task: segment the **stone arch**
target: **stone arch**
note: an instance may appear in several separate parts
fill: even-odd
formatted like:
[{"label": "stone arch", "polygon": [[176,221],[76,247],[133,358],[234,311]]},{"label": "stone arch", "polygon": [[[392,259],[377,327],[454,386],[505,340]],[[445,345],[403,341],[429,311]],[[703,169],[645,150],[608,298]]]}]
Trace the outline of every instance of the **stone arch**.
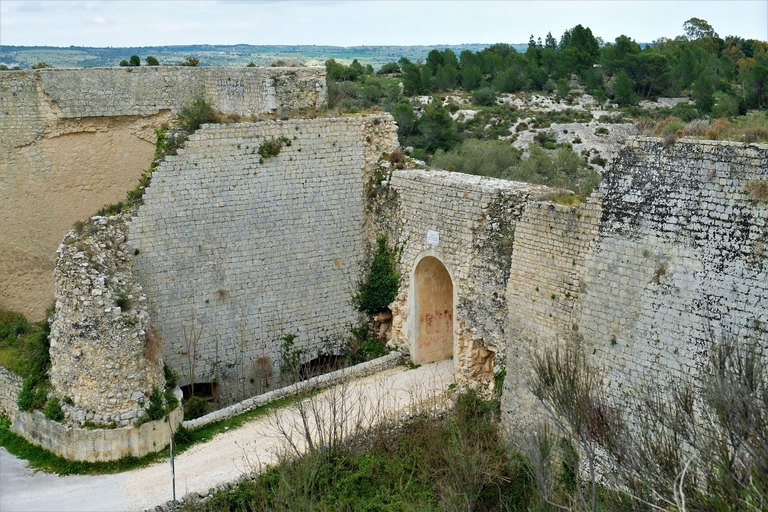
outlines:
[{"label": "stone arch", "polygon": [[411,352],[413,360],[417,365],[449,358],[454,354],[455,338],[455,291],[451,274],[439,258],[429,253],[417,261],[412,278],[414,296],[413,305],[414,333]]}]

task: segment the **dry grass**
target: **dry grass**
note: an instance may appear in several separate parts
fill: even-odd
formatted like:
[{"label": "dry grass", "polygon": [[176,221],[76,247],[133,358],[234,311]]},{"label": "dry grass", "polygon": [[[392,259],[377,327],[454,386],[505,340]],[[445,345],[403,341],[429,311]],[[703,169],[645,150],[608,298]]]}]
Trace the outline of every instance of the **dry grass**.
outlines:
[{"label": "dry grass", "polygon": [[749,195],[750,198],[759,201],[768,201],[768,180],[763,180],[761,181],[754,181],[747,183],[746,187],[746,191]]},{"label": "dry grass", "polygon": [[147,361],[154,363],[159,363],[163,347],[163,341],[162,337],[154,325],[150,324],[145,330],[145,340],[144,355]]}]

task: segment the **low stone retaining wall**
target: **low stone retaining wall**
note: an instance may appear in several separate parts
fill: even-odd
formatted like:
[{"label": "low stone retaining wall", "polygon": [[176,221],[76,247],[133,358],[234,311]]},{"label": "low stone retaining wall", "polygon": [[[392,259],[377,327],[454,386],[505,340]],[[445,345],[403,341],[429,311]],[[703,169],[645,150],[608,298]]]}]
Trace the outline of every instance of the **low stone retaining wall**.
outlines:
[{"label": "low stone retaining wall", "polygon": [[[169,418],[145,423],[138,427],[129,427],[113,429],[89,429],[73,427],[46,419],[41,411],[27,412],[15,412],[12,421],[11,430],[34,444],[41,446],[62,457],[72,460],[96,462],[116,460],[126,456],[140,457],[160,450],[169,443],[171,425],[176,429],[183,419],[183,408],[181,404],[170,414]],[[177,388],[175,394],[181,401],[181,390]]]},{"label": "low stone retaining wall", "polygon": [[23,383],[23,378],[0,366],[0,413],[10,416],[15,416],[18,412],[18,396]]},{"label": "low stone retaining wall", "polygon": [[357,378],[394,367],[402,362],[403,354],[398,351],[392,351],[388,355],[350,367],[314,377],[283,388],[277,389],[245,400],[195,419],[181,423],[185,428],[192,429],[200,427],[213,422],[230,418],[285,397],[293,396],[309,390],[332,385],[348,379]]}]

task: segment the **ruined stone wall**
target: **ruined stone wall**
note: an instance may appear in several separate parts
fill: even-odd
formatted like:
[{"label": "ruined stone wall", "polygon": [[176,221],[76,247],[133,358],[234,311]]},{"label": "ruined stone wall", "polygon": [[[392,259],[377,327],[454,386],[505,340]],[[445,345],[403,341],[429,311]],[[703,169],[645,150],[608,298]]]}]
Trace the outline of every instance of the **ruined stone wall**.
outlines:
[{"label": "ruined stone wall", "polygon": [[80,233],[72,231],[66,236],[58,251],[58,260],[54,272],[56,307],[51,324],[50,345],[51,368],[49,375],[54,392],[62,403],[67,422],[81,426],[87,421],[99,424],[131,425],[143,413],[154,385],[161,391],[165,384],[162,362],[162,340],[151,326],[146,309],[146,297],[131,271],[133,254],[127,248],[125,219],[131,215],[128,211],[113,217],[93,217]]},{"label": "ruined stone wall", "polygon": [[[768,203],[754,196],[760,185],[768,183],[768,147],[725,142],[681,141],[667,148],[659,139],[638,139],[622,151],[603,177],[602,210],[595,237],[584,257],[583,267],[578,274],[578,294],[568,323],[568,310],[554,311],[551,322],[541,318],[540,301],[528,290],[529,298],[510,310],[510,324],[522,326],[509,339],[511,360],[516,346],[534,349],[547,340],[534,340],[524,329],[536,329],[528,317],[536,317],[537,332],[563,339],[569,327],[583,342],[591,361],[606,374],[605,383],[616,402],[627,405],[643,382],[654,382],[659,386],[685,375],[696,378],[710,344],[730,335],[738,341],[754,340],[768,348]],[[539,226],[537,239],[543,243],[530,254],[513,255],[524,269],[529,260],[528,274],[536,276],[539,288],[561,289],[568,278],[558,271],[547,278],[538,265],[552,254],[551,237]],[[521,380],[507,379],[503,408],[510,427],[529,410]],[[565,234],[572,237],[592,234],[594,226],[591,216],[583,215]],[[509,291],[523,286],[510,279]],[[580,242],[572,241],[576,246],[575,255],[584,249]],[[571,256],[555,253],[555,259],[566,260]]]},{"label": "ruined stone wall", "polygon": [[[176,431],[183,419],[183,408],[180,404],[163,419],[144,423],[138,427],[129,427],[106,429],[95,429],[74,427],[46,419],[42,411],[18,412],[12,417],[11,430],[31,442],[48,450],[61,457],[71,460],[94,462],[102,462],[116,460],[130,456],[139,458],[151,453],[157,452],[167,447],[172,431]],[[177,388],[176,396],[181,399],[181,391]]]},{"label": "ruined stone wall", "polygon": [[23,383],[23,378],[0,366],[0,413],[11,417],[18,413],[18,396]]},{"label": "ruined stone wall", "polygon": [[257,68],[132,67],[122,68],[47,69],[0,73],[0,224],[4,228],[0,233],[0,308],[22,311],[33,319],[41,319],[53,296],[52,271],[55,251],[63,236],[76,221],[83,221],[103,206],[123,200],[127,190],[133,189],[142,172],[147,169],[153,155],[156,129],[167,125],[184,100],[200,94],[225,113],[237,113],[244,116],[321,106],[325,100],[324,68]]},{"label": "ruined stone wall", "polygon": [[[225,404],[262,391],[264,364],[274,373],[269,386],[276,384],[281,334],[297,334],[297,347],[307,350],[304,361],[324,350],[333,350],[345,335],[348,325],[359,321],[349,302],[358,279],[363,251],[364,190],[374,163],[385,153],[397,148],[396,127],[389,114],[332,119],[296,120],[225,125],[205,125],[194,134],[177,156],[170,157],[155,171],[142,206],[130,226],[130,245],[137,254],[133,259],[134,269],[148,298],[150,316],[164,338],[165,361],[181,375],[180,385],[189,384],[191,363],[196,364],[195,382],[218,382],[221,400]],[[267,141],[284,141],[278,156],[261,157],[257,150]]]},{"label": "ruined stone wall", "polygon": [[[506,285],[510,269],[510,259],[515,238],[516,224],[526,202],[550,191],[545,187],[442,171],[393,171],[390,186],[396,194],[395,214],[402,224],[398,233],[393,233],[392,240],[403,245],[400,267],[403,280],[400,293],[393,304],[393,342],[409,349],[418,328],[418,319],[414,318],[413,287],[414,270],[422,257],[431,256],[438,258],[447,269],[453,282],[454,298],[454,354],[458,379],[462,382],[491,379],[495,358],[503,362],[505,351],[505,329],[507,313]],[[428,243],[427,230],[439,233],[438,244]]]}]

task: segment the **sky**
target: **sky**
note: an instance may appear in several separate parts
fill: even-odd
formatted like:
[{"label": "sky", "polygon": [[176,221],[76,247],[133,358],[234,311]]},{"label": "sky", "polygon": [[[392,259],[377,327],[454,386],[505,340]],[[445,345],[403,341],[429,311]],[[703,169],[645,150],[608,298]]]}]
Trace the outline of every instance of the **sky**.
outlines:
[{"label": "sky", "polygon": [[623,33],[638,42],[650,42],[660,37],[683,35],[683,23],[693,17],[707,20],[721,37],[736,35],[748,39],[768,40],[768,0],[668,0],[617,1],[611,0],[422,1],[242,0],[63,1],[0,0],[0,45],[91,46],[144,46],[202,44],[313,45],[353,46],[366,45],[436,45],[474,43],[527,43],[530,34],[543,39],[550,30],[558,40],[564,31],[580,23],[608,43]]}]

